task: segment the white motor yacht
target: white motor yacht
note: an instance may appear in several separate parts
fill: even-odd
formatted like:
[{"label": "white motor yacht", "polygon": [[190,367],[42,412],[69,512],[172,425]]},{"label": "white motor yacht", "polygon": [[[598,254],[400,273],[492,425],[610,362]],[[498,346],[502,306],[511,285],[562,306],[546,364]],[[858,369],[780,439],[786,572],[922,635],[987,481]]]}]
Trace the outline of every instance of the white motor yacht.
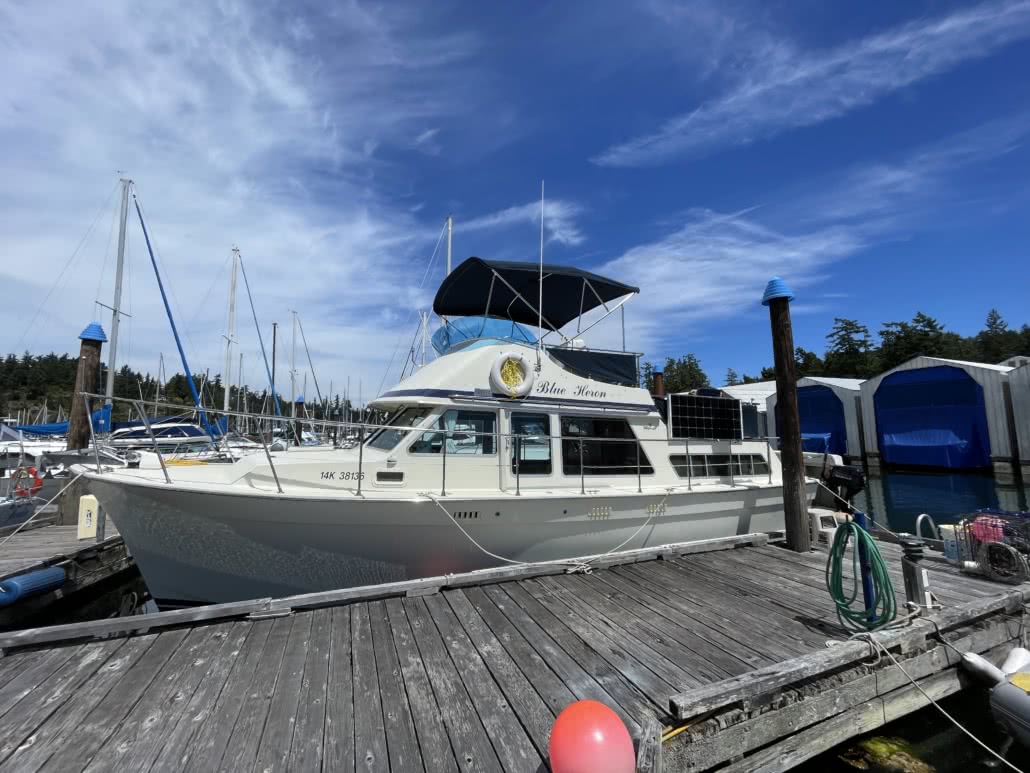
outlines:
[{"label": "white motor yacht", "polygon": [[722,397],[695,396],[657,401],[637,384],[637,354],[583,349],[578,339],[550,346],[524,340],[524,325],[537,325],[553,336],[590,309],[617,310],[637,289],[573,268],[490,262],[471,257],[444,280],[433,307],[444,320],[477,313],[521,328],[519,340],[490,335],[449,342],[444,352],[379,397],[370,406],[389,415],[387,426],[361,429],[365,439],[357,447],[247,454],[234,463],[172,467],[108,468],[88,472],[91,488],[127,543],[153,596],[164,601],[211,602],[284,595],[467,571],[501,563],[561,560],[611,551],[784,528],[780,461],[765,440],[742,438],[739,402]]}]

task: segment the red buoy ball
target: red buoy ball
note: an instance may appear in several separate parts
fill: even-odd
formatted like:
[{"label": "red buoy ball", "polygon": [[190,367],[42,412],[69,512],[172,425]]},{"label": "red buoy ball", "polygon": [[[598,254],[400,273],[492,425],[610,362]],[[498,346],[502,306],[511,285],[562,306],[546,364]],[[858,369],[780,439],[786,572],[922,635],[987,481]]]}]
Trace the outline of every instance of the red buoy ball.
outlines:
[{"label": "red buoy ball", "polygon": [[634,773],[636,763],[632,740],[626,727],[617,714],[607,706],[594,700],[582,700],[571,704],[562,711],[553,725],[549,745],[550,764],[553,773]]}]

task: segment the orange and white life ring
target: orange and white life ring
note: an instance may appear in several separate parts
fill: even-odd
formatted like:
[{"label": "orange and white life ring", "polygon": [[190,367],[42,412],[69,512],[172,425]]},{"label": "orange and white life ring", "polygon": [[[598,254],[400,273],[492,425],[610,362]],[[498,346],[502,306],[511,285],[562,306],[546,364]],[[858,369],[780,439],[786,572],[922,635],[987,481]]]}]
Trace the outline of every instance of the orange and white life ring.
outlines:
[{"label": "orange and white life ring", "polygon": [[[39,493],[43,486],[43,480],[35,467],[30,466],[17,470],[18,481],[15,487],[14,492],[15,496],[25,497],[34,496]],[[27,487],[23,484],[22,479],[26,476],[31,477],[31,482]]]}]

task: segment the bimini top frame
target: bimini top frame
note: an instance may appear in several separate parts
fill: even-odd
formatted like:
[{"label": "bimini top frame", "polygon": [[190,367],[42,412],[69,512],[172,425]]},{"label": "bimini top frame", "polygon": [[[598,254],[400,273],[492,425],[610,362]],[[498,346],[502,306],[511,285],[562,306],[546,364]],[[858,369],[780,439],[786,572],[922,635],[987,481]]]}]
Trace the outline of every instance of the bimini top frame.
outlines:
[{"label": "bimini top frame", "polygon": [[[597,307],[605,307],[604,319],[622,306],[630,296],[639,293],[639,289],[577,268],[518,262],[487,261],[477,257],[470,257],[457,267],[441,284],[433,303],[434,312],[442,317],[483,315],[535,326],[540,325],[568,340],[559,329]],[[624,299],[611,308],[607,304],[620,298]],[[540,307],[529,299],[541,297]]]}]

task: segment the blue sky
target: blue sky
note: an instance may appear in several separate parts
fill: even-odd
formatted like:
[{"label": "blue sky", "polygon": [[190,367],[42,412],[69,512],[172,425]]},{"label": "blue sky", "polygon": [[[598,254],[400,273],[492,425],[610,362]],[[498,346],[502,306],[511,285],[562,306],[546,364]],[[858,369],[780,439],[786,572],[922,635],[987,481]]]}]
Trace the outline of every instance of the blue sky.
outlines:
[{"label": "blue sky", "polygon": [[[419,3],[133,3],[117,0],[92,9],[0,2],[0,57],[8,83],[0,99],[0,278],[7,291],[2,349],[73,349],[75,336],[111,293],[111,191],[122,169],[136,179],[195,370],[220,371],[229,248],[240,245],[265,327],[299,310],[322,384],[363,381],[365,398],[396,378],[417,318],[443,276],[440,259],[426,271],[445,216],[454,213],[454,255],[536,260],[540,179],[547,179],[547,260],[602,271],[642,287],[627,311],[628,344],[654,360],[693,351],[716,382],[729,367],[752,374],[772,361],[767,318],[758,301],[767,278],[779,273],[795,288],[795,343],[820,352],[834,316],[856,317],[871,327],[925,310],[962,334],[975,332],[993,305],[1014,325],[1028,321],[1030,228],[1030,2],[833,3],[683,2],[519,4]],[[144,371],[174,351],[137,231],[129,239],[131,319],[119,358]],[[247,382],[258,383],[257,339],[245,315],[239,325]],[[593,343],[618,342],[619,325],[604,323]]]}]

